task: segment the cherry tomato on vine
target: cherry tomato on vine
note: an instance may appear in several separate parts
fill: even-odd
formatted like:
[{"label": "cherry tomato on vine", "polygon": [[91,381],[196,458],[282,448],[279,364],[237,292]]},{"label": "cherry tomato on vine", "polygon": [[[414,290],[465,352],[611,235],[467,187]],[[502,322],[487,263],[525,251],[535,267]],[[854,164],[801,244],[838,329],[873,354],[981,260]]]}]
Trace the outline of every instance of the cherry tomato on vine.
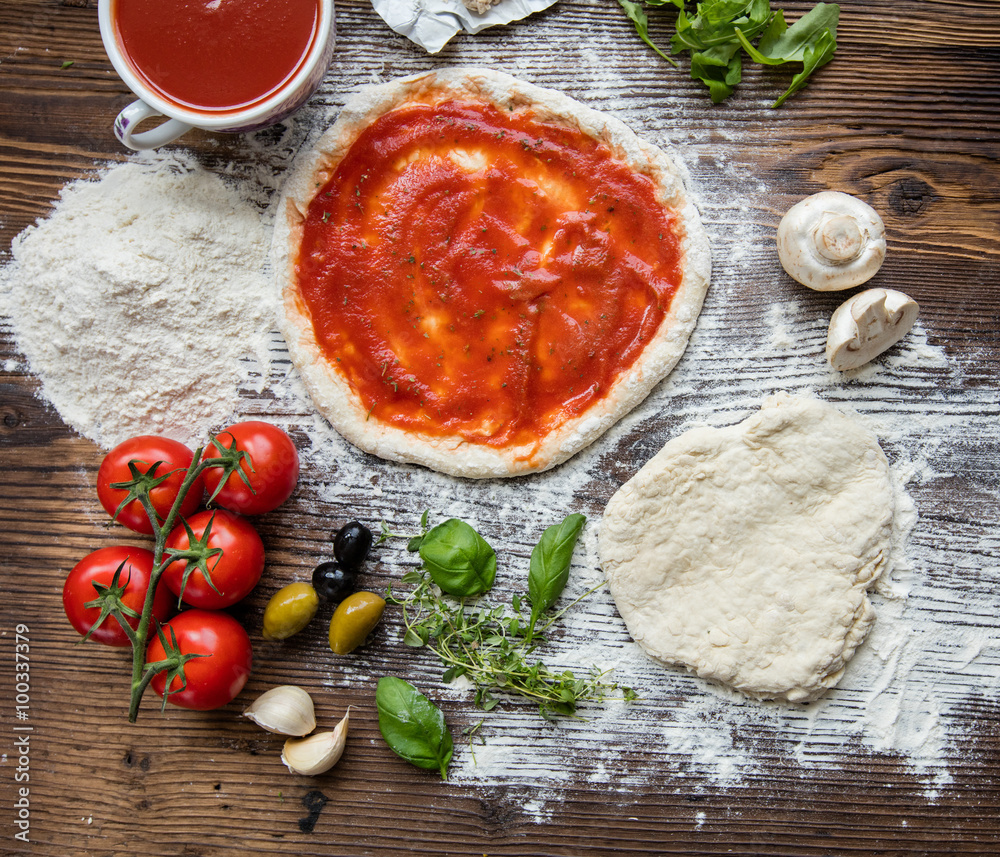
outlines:
[{"label": "cherry tomato on vine", "polygon": [[[182,612],[161,627],[163,637],[172,648],[174,636],[180,655],[205,655],[187,660],[183,665],[184,681],[176,673],[172,677],[167,701],[180,707],[197,710],[215,709],[228,703],[238,695],[246,683],[252,669],[252,649],[249,637],[241,625],[225,612],[194,609]],[[149,643],[146,654],[147,664],[164,660],[168,655],[158,634]],[[171,669],[164,669],[152,678],[150,685],[162,698]]]},{"label": "cherry tomato on vine", "polygon": [[[172,561],[163,572],[163,581],[173,594],[181,597],[189,606],[207,609],[220,609],[236,603],[248,595],[260,580],[265,563],[264,546],[258,533],[248,520],[225,510],[202,511],[185,520],[192,533],[190,535],[183,522],[170,531],[165,543],[165,551],[193,552],[191,558]],[[211,580],[211,585],[203,572],[206,568]],[[184,581],[189,566],[192,570]]]},{"label": "cherry tomato on vine", "polygon": [[[108,615],[94,628],[102,613],[98,606],[85,606],[98,598],[99,592],[94,583],[102,587],[112,587],[116,573],[121,566],[116,587],[121,590],[119,598],[126,608],[141,614],[146,596],[154,563],[154,554],[147,549],[129,546],[115,546],[98,549],[81,559],[68,574],[63,589],[63,604],[67,617],[74,628],[83,635],[91,632],[88,639],[112,646],[129,646],[131,642],[116,617]],[[161,580],[157,587],[152,606],[152,615],[156,621],[165,621],[173,611],[174,597]],[[133,628],[137,627],[140,618],[126,615],[126,620]]]},{"label": "cherry tomato on vine", "polygon": [[205,458],[222,456],[233,447],[249,456],[240,461],[239,472],[232,472],[219,488],[223,472],[221,468],[210,468],[205,471],[205,481],[210,497],[214,494],[213,503],[235,512],[248,515],[257,515],[272,511],[287,500],[296,486],[299,473],[299,457],[293,441],[281,428],[262,421],[248,421],[232,425],[221,431],[205,449]]},{"label": "cherry tomato on vine", "polygon": [[[112,517],[129,494],[127,490],[110,488],[112,484],[132,481],[133,477],[128,462],[135,460],[139,474],[146,474],[156,462],[162,462],[156,469],[153,478],[167,477],[150,489],[149,496],[153,507],[162,522],[173,505],[193,458],[193,452],[182,443],[168,438],[145,435],[129,439],[113,448],[102,461],[97,475],[97,494],[102,505]],[[152,534],[152,526],[140,501],[136,498],[125,504],[117,514],[116,520],[128,528],[139,533]],[[198,509],[204,493],[204,481],[201,476],[192,485],[185,497],[180,511],[182,515],[190,515]]]}]

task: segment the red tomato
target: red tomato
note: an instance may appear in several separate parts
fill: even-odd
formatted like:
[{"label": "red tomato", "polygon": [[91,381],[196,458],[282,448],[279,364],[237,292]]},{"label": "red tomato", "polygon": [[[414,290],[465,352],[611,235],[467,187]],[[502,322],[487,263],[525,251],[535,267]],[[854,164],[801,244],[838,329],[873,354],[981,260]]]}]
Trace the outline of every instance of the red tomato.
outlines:
[{"label": "red tomato", "polygon": [[[97,492],[101,504],[110,515],[114,516],[116,509],[129,494],[126,490],[112,489],[110,484],[133,481],[128,462],[136,459],[139,472],[145,475],[154,463],[161,462],[154,475],[160,477],[170,474],[164,481],[150,490],[150,500],[162,523],[173,504],[193,458],[191,450],[180,442],[157,436],[139,436],[125,441],[114,448],[106,455],[98,471]],[[134,499],[121,509],[116,520],[131,530],[152,535],[152,526],[144,509],[138,499]],[[204,491],[204,478],[199,477],[186,495],[180,511],[185,516],[194,513],[200,505]]]},{"label": "red tomato", "polygon": [[[207,459],[222,454],[235,442],[238,450],[246,452],[251,461],[240,461],[240,469],[250,482],[248,486],[237,472],[231,473],[212,502],[230,510],[248,515],[257,515],[272,511],[287,500],[295,488],[299,473],[299,461],[297,451],[290,437],[281,429],[268,423],[257,421],[248,421],[232,425],[220,432],[204,452]],[[222,479],[222,468],[211,468],[205,471],[205,483],[211,497]]]},{"label": "red tomato", "polygon": [[[168,589],[192,606],[207,609],[219,609],[230,606],[246,597],[260,580],[265,561],[263,544],[256,530],[246,519],[225,510],[201,511],[186,520],[195,537],[195,550],[204,539],[206,530],[211,526],[204,552],[220,549],[223,553],[206,557],[205,562],[212,585],[206,579],[202,570],[194,567],[185,584],[184,575],[189,564],[198,561],[178,560],[167,565],[162,578]],[[166,538],[165,548],[186,551],[193,546],[183,523],[175,527]]]},{"label": "red tomato", "polygon": [[[198,654],[207,656],[191,658],[184,665],[185,683],[178,674],[171,682],[168,702],[183,708],[202,710],[218,708],[228,703],[238,695],[246,683],[252,669],[252,651],[250,639],[243,627],[233,618],[224,612],[194,609],[182,612],[164,625],[161,630],[168,644],[173,645],[172,633],[176,636],[177,646],[181,654]],[[146,655],[147,664],[166,659],[166,653],[158,635],[148,644]],[[165,691],[168,670],[155,674],[150,686],[162,697]]]},{"label": "red tomato", "polygon": [[[80,634],[87,634],[100,617],[101,608],[84,606],[99,597],[93,583],[110,586],[119,567],[124,563],[117,585],[125,589],[120,597],[124,605],[138,613],[142,611],[154,562],[154,554],[146,549],[129,546],[113,546],[99,549],[89,554],[77,563],[68,575],[63,587],[63,605],[69,621]],[[130,646],[130,641],[116,617],[108,616],[91,632],[89,639],[112,646]],[[162,580],[157,587],[153,602],[152,615],[158,621],[166,620],[172,613],[174,599]],[[126,621],[134,628],[138,626],[139,618],[126,616]]]}]

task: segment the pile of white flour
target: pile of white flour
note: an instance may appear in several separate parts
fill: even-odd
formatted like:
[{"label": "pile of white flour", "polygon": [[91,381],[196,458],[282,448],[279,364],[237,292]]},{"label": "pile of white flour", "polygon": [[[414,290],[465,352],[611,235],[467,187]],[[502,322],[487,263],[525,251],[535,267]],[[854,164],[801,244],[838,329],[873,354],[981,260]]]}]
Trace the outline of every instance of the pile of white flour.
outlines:
[{"label": "pile of white flour", "polygon": [[0,272],[0,288],[19,346],[42,385],[42,392],[74,430],[106,448],[137,433],[163,434],[188,443],[202,439],[208,427],[217,427],[238,409],[240,384],[249,376],[248,357],[265,367],[277,305],[264,270],[271,231],[259,208],[222,179],[183,154],[168,155],[149,155],[108,169],[98,181],[78,181],[66,187],[50,216],[17,236],[12,247],[13,262]]}]

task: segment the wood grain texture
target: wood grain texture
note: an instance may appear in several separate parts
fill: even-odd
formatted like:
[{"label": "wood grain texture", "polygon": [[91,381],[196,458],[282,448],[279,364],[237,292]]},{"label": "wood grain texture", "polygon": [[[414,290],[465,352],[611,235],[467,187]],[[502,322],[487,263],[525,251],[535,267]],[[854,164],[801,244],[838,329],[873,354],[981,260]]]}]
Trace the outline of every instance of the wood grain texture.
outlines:
[{"label": "wood grain texture", "polygon": [[[939,656],[913,664],[909,694],[930,686],[948,715],[950,741],[930,771],[916,771],[904,755],[826,733],[812,735],[806,750],[821,761],[804,765],[772,722],[752,719],[726,736],[734,748],[750,748],[756,763],[732,782],[708,777],[686,747],[644,740],[703,690],[691,677],[669,674],[661,696],[617,725],[638,738],[602,756],[606,778],[594,777],[595,748],[585,725],[546,726],[515,705],[486,724],[488,743],[512,734],[537,736],[538,758],[564,777],[517,769],[504,780],[442,783],[395,758],[381,741],[371,700],[375,676],[392,672],[437,689],[441,670],[398,644],[399,618],[389,617],[364,652],[339,662],[327,651],[322,621],[282,645],[255,640],[255,674],[244,696],[218,713],[158,712],[150,698],[136,726],[126,725],[127,658],[120,652],[77,642],[60,608],[62,579],[79,556],[123,537],[108,526],[92,490],[102,451],[73,433],[39,394],[7,320],[0,318],[0,755],[0,852],[89,857],[144,853],[175,857],[257,854],[578,857],[582,855],[982,855],[1000,852],[1000,710],[996,692],[942,642]],[[929,413],[948,419],[929,475],[909,487],[921,515],[910,540],[920,565],[911,601],[958,637],[964,628],[1000,627],[967,593],[1000,587],[997,499],[1000,450],[1000,5],[988,0],[843,2],[838,57],[779,112],[768,108],[788,78],[750,68],[736,96],[714,108],[698,84],[658,60],[635,36],[614,0],[568,0],[511,27],[457,38],[433,58],[386,28],[366,0],[340,0],[337,52],[324,85],[303,112],[302,126],[332,115],[359,85],[445,64],[488,65],[558,89],[622,118],[646,138],[682,153],[716,246],[716,277],[701,327],[671,386],[584,455],[580,481],[552,507],[583,511],[596,521],[611,494],[670,437],[694,419],[733,421],[754,405],[761,384],[818,389],[876,419],[915,426],[883,441],[892,462],[913,458]],[[128,157],[112,136],[111,119],[132,97],[113,72],[100,44],[95,0],[8,0],[0,5],[0,253],[34,220],[47,215],[65,184]],[[769,238],[782,213],[798,198],[826,187],[858,194],[883,214],[891,248],[879,282],[917,298],[927,345],[948,359],[842,387],[828,381],[818,360],[837,295],[806,295],[776,269]],[[406,530],[426,504],[466,504],[513,563],[524,563],[545,521],[511,502],[518,492],[550,492],[544,476],[494,488],[425,478],[335,446],[331,454],[313,450],[293,502],[260,522],[269,560],[266,585],[233,612],[254,631],[269,593],[329,555],[329,531],[354,516]],[[312,689],[321,723],[332,723],[352,706],[349,749],[334,771],[313,781],[289,776],[278,760],[281,742],[239,716],[248,698],[279,682]],[[16,842],[13,647],[16,625],[28,626],[31,648],[31,847]],[[239,139],[194,132],[183,141],[209,168],[240,167],[249,150]],[[305,449],[311,413],[290,399],[249,399],[246,410],[286,425]],[[406,556],[386,549],[369,564],[364,584],[380,592],[406,568]],[[592,608],[590,632],[624,647],[629,641],[606,599]],[[440,701],[456,735],[481,717],[467,700],[451,692]],[[774,335],[775,308],[795,336],[783,354],[764,347]],[[653,37],[666,44],[671,14],[653,16]],[[790,20],[811,4],[787,3]],[[271,370],[276,379],[290,369],[279,358]],[[865,698],[846,694],[845,711]]]}]

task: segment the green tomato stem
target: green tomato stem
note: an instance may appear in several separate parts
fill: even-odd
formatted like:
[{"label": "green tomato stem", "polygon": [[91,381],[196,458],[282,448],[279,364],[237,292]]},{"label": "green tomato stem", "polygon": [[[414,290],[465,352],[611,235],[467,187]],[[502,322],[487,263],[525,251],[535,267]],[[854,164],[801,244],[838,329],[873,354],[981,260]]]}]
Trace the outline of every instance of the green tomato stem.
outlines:
[{"label": "green tomato stem", "polygon": [[138,496],[153,526],[154,544],[153,568],[140,617],[134,635],[130,635],[132,646],[132,677],[128,720],[132,723],[136,721],[141,700],[156,671],[146,671],[146,649],[152,622],[152,612],[155,592],[163,571],[173,560],[173,556],[164,561],[165,542],[180,515],[180,509],[191,487],[207,467],[211,465],[212,459],[200,460],[203,448],[199,447],[194,453],[191,464],[169,512],[161,525],[146,489]]}]

